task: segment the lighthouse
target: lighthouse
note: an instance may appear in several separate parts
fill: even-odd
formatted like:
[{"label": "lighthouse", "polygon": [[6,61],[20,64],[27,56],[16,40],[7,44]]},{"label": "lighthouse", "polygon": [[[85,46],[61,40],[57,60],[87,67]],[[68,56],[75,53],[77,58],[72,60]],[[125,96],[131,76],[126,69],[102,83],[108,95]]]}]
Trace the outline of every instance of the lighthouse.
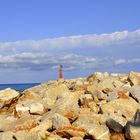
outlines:
[{"label": "lighthouse", "polygon": [[63,66],[61,65],[60,64],[59,75],[59,79],[63,79],[63,75],[62,70]]}]

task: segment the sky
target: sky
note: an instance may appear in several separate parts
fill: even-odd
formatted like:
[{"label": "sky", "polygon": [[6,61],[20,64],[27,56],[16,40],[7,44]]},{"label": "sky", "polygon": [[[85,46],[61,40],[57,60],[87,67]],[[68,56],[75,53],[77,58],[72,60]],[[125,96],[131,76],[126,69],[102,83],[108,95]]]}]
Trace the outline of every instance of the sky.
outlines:
[{"label": "sky", "polygon": [[139,6],[140,2],[139,0],[0,0],[0,83],[20,83],[43,82],[54,79],[58,79],[59,73],[59,65],[63,64],[63,74],[66,79],[82,77],[86,77],[91,74],[98,71],[102,72],[117,73],[128,73],[131,71],[140,71],[140,15],[139,17],[140,10]]}]

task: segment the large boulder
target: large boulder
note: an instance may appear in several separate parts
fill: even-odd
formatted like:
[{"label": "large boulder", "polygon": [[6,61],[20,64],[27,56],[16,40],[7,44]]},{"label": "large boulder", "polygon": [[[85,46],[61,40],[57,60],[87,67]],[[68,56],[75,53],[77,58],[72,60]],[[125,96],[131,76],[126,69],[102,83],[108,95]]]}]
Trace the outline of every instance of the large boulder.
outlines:
[{"label": "large boulder", "polygon": [[19,96],[19,93],[12,89],[8,88],[7,89],[1,90],[0,93],[0,108],[2,108],[4,106],[9,104]]},{"label": "large boulder", "polygon": [[56,130],[55,133],[62,137],[68,138],[75,137],[80,137],[84,138],[85,134],[86,136],[87,130],[84,128],[79,128],[71,126],[66,126],[61,129]]},{"label": "large boulder", "polygon": [[109,75],[107,72],[103,73],[99,72],[95,72],[95,73],[87,77],[87,81],[91,81],[97,79],[102,79],[108,77]]},{"label": "large boulder", "polygon": [[78,117],[79,111],[79,107],[78,103],[79,95],[77,94],[80,94],[75,92],[73,93],[72,93],[65,97],[61,97],[57,99],[54,105],[52,106],[51,111],[57,113],[58,113],[70,119],[71,120],[76,119],[74,118]]},{"label": "large boulder", "polygon": [[71,125],[69,120],[67,120],[69,119],[57,113],[56,112],[52,118],[53,128],[56,129],[60,129],[64,127],[65,126],[70,126]]},{"label": "large boulder", "polygon": [[92,124],[88,125],[84,124],[86,125],[82,125],[78,127],[83,128],[87,130],[87,134],[93,137],[92,138],[92,139],[101,140],[110,140],[110,133],[108,128],[104,125],[96,125]]},{"label": "large boulder", "polygon": [[13,130],[17,119],[15,118],[13,117],[15,116],[9,115],[0,115],[0,131],[2,132],[9,131]]},{"label": "large boulder", "polygon": [[135,85],[130,88],[130,92],[133,98],[136,99],[140,104],[140,86],[136,85]]},{"label": "large boulder", "polygon": [[91,112],[92,113],[80,114],[77,120],[72,123],[72,125],[76,127],[80,126],[84,124],[88,124],[86,125],[91,124],[100,124],[102,115],[100,114],[95,114]]},{"label": "large boulder", "polygon": [[139,85],[140,87],[140,73],[138,72],[136,72],[132,71],[131,73],[130,71],[129,77],[128,77],[132,84],[135,85]]},{"label": "large boulder", "polygon": [[140,106],[133,98],[130,97],[125,99],[123,98],[121,98],[113,100],[107,103],[102,105],[101,107],[101,111],[104,113],[114,114],[115,113],[119,115],[123,115],[125,117],[129,120],[131,120],[133,117],[136,111]]},{"label": "large boulder", "polygon": [[36,114],[40,115],[44,113],[44,108],[43,104],[39,103],[33,103],[32,105],[31,103],[30,110],[31,115],[32,114]]},{"label": "large boulder", "polygon": [[140,110],[139,108],[136,112],[134,117],[133,120],[127,122],[125,129],[125,132],[126,138],[130,139],[139,140],[140,136]]}]

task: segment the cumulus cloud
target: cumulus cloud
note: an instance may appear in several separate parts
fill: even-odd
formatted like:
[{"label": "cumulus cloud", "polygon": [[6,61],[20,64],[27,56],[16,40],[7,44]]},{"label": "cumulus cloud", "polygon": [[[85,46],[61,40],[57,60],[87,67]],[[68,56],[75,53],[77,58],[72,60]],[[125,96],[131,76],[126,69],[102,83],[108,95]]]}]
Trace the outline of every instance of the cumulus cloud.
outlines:
[{"label": "cumulus cloud", "polygon": [[140,30],[137,30],[133,32],[124,31],[120,32],[116,32],[109,34],[103,34],[95,35],[97,34],[83,35],[71,36],[67,37],[51,38],[40,40],[27,40],[12,42],[0,42],[0,52],[4,54],[15,53],[38,51],[42,52],[47,51],[61,50],[70,49],[80,47],[92,47],[90,48],[97,47],[115,45],[120,45],[125,46],[136,45],[140,46]]},{"label": "cumulus cloud", "polygon": [[115,59],[115,64],[118,65],[118,64],[122,64],[126,63],[126,60],[124,59],[117,59],[116,61]]},{"label": "cumulus cloud", "polygon": [[[115,64],[116,65],[128,64],[133,63],[139,63],[140,60],[138,52],[140,51],[140,29],[135,31],[131,32],[126,31],[110,33],[111,34],[103,34],[95,35],[97,34],[83,35],[71,36],[67,37],[51,38],[40,40],[26,40],[11,42],[0,42],[0,69],[19,69],[36,70],[57,69],[59,64],[65,65],[64,70],[86,69],[111,67]],[[130,59],[121,57],[127,55],[134,55],[138,55]]]}]

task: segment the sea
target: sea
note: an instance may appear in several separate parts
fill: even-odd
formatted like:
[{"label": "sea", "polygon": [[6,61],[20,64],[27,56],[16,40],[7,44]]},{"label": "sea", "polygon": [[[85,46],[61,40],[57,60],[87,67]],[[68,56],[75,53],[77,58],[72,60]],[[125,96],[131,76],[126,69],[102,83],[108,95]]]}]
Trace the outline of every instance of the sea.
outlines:
[{"label": "sea", "polygon": [[41,84],[39,83],[21,83],[19,84],[0,84],[0,90],[8,88],[10,88],[20,92],[24,91],[24,90],[35,86]]}]

